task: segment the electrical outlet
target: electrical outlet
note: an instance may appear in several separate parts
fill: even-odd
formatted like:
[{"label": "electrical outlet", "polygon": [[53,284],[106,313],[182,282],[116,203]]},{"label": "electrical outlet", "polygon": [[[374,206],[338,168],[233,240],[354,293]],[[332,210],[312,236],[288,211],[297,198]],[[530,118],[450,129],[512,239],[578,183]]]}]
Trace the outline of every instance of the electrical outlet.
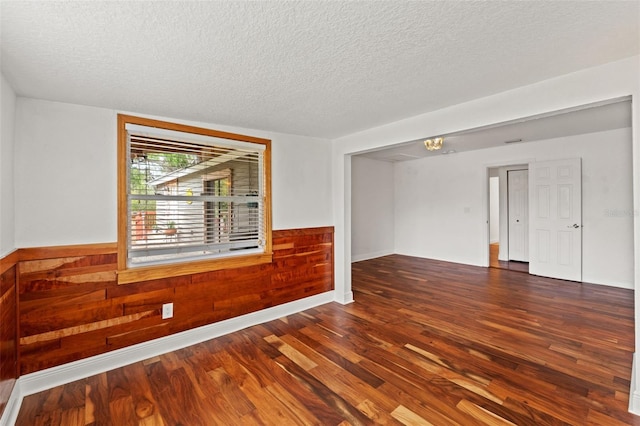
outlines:
[{"label": "electrical outlet", "polygon": [[166,319],[174,317],[173,316],[173,303],[167,303],[162,305],[162,319]]}]

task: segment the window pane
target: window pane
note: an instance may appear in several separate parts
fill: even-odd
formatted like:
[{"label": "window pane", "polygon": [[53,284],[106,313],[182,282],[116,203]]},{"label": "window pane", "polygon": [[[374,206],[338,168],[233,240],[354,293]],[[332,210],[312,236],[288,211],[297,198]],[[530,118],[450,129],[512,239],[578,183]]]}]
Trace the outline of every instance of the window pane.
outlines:
[{"label": "window pane", "polygon": [[263,157],[262,151],[204,144],[155,138],[145,135],[129,134],[129,152],[128,199],[131,219],[129,237],[129,265],[166,262],[175,259],[208,257],[214,255],[228,255],[235,252],[264,251],[263,197],[261,191],[264,185],[261,174]]}]

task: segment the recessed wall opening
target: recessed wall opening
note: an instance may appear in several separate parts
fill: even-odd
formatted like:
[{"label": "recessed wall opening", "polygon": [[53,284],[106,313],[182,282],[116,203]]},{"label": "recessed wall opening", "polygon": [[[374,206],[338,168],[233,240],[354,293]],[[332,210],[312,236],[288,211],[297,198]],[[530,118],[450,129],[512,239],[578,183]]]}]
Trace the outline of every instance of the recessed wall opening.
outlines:
[{"label": "recessed wall opening", "polygon": [[[442,152],[426,150],[422,139],[353,155],[351,237],[353,261],[392,253],[483,266],[500,266],[531,273],[531,233],[527,215],[509,219],[509,214],[518,209],[528,213],[530,164],[577,158],[581,163],[582,200],[583,220],[564,225],[561,242],[567,243],[573,240],[569,233],[580,234],[582,242],[574,251],[579,252],[583,259],[578,281],[631,288],[633,284],[633,227],[631,98],[623,97],[445,135],[444,148],[457,151],[446,156]],[[520,182],[520,190],[516,190],[512,199],[518,198],[520,204],[509,203],[509,181]],[[366,207],[365,202],[380,199],[379,189],[384,182],[384,202]],[[380,204],[389,210],[384,219],[374,220],[380,213]],[[491,260],[491,251],[498,254],[495,262]],[[519,255],[513,248],[520,247]]]},{"label": "recessed wall opening", "polygon": [[512,270],[522,272],[529,272],[528,245],[528,216],[527,212],[528,204],[528,164],[515,164],[501,167],[492,167],[488,169],[489,183],[489,266],[493,268]]}]

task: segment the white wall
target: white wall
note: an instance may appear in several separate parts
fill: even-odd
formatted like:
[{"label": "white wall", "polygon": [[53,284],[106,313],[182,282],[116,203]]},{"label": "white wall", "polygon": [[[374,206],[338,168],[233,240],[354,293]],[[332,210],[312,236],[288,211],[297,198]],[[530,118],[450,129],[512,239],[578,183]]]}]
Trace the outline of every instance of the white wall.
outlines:
[{"label": "white wall", "polygon": [[[396,253],[483,266],[487,265],[486,251],[482,249],[486,241],[486,185],[487,164],[497,161],[519,163],[526,157],[537,161],[577,157],[582,158],[583,185],[583,282],[633,288],[633,218],[631,128],[515,145],[399,163],[396,167]],[[602,140],[607,141],[606,155],[602,151]]]},{"label": "white wall", "polygon": [[[117,239],[117,176],[116,163],[117,135],[116,122],[117,112],[113,110],[23,98],[18,98],[16,112],[15,159],[15,247],[26,247],[113,242]],[[272,185],[273,229],[325,226],[332,225],[331,172],[331,145],[327,140],[187,121],[161,117],[153,117],[165,120],[272,139]]]},{"label": "white wall", "polygon": [[352,158],[352,199],[351,258],[352,262],[378,257],[394,253],[394,180],[393,163],[356,156]]},{"label": "white wall", "polygon": [[16,247],[26,247],[111,242],[116,241],[117,200],[116,193],[117,174],[116,165],[116,113],[111,110],[22,98],[18,98],[16,116],[15,161]]},{"label": "white wall", "polygon": [[287,229],[333,225],[332,204],[331,144],[328,140],[301,136],[271,133],[259,133],[250,129],[236,132],[268,138],[272,140],[272,195],[273,229]]},{"label": "white wall", "polygon": [[490,177],[489,182],[489,212],[490,210],[489,221],[490,233],[489,237],[490,243],[498,243],[500,234],[499,231],[500,208],[499,201],[500,200],[499,193],[499,176]]},{"label": "white wall", "polygon": [[0,110],[1,121],[0,146],[0,258],[4,257],[15,249],[14,226],[15,217],[14,214],[14,182],[13,173],[14,169],[13,165],[14,147],[14,128],[16,101],[16,96],[13,89],[6,80],[4,76],[0,73],[0,93],[1,97]]}]

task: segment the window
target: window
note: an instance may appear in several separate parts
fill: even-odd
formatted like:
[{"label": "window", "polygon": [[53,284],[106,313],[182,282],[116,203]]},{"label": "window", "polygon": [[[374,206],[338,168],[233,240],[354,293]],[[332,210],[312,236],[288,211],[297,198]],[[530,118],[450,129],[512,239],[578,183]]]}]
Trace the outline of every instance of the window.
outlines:
[{"label": "window", "polygon": [[271,259],[270,196],[270,141],[252,137],[128,116],[119,115],[119,207],[118,256],[119,282],[128,282],[266,262]]},{"label": "window", "polygon": [[[231,228],[232,212],[232,208],[233,204],[226,201],[208,201],[205,209],[206,213],[206,238],[208,242],[220,243],[228,239]],[[231,186],[230,171],[228,175],[210,180],[205,180],[205,189],[208,194],[212,194],[220,200],[229,195]]]}]

